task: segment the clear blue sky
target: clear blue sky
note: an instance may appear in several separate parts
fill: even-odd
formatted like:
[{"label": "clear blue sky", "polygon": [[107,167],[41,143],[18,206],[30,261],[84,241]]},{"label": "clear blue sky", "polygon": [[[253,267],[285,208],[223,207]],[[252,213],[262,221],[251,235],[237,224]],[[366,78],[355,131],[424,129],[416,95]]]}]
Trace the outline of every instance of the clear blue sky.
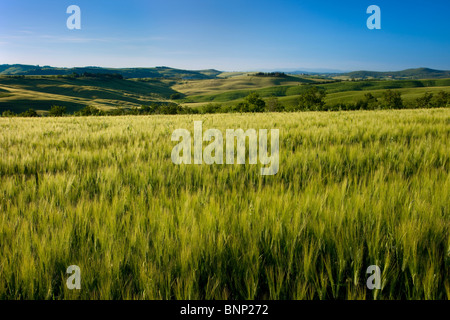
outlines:
[{"label": "clear blue sky", "polygon": [[[450,70],[450,0],[444,0],[394,0],[351,0],[347,1],[291,0],[129,0],[125,1],[107,0],[0,0],[0,64],[14,63],[68,67],[79,66],[138,67],[167,66],[190,69],[212,68],[230,71],[281,69],[397,70],[418,67],[426,67]],[[373,3],[381,8],[382,30],[369,30],[366,26],[366,8]],[[81,30],[70,30],[66,27],[67,7],[74,4],[81,8]]]}]

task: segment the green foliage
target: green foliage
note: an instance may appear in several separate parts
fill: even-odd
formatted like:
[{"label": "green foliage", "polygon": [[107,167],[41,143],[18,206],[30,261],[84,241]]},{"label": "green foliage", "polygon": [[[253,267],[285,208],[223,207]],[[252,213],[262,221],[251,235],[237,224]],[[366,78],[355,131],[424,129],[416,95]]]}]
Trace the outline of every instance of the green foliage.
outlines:
[{"label": "green foliage", "polygon": [[419,108],[442,108],[449,107],[450,105],[450,94],[444,91],[440,91],[435,94],[434,94],[427,92],[421,97],[417,98],[414,103],[414,107]]},{"label": "green foliage", "polygon": [[259,112],[264,112],[266,107],[265,101],[264,100],[260,98],[259,94],[258,94],[254,92],[246,96],[243,102],[238,103],[233,109],[234,112],[241,112],[245,113],[252,112],[250,113]]},{"label": "green foliage", "polygon": [[313,110],[318,111],[323,110],[325,103],[324,99],[326,95],[325,91],[314,86],[313,87],[309,87],[306,91],[301,94],[298,99],[298,105],[295,107],[290,109],[291,111],[306,110]]},{"label": "green foliage", "polygon": [[104,115],[106,114],[97,108],[92,106],[87,106],[75,113],[75,115],[80,116],[97,116]]},{"label": "green foliage", "polygon": [[255,74],[249,74],[248,76],[264,77],[283,78],[287,77],[289,76],[282,72],[275,72],[267,73],[259,72]]},{"label": "green foliage", "polygon": [[74,114],[77,116],[110,116],[133,115],[146,115],[159,114],[166,115],[185,114],[189,114],[198,113],[194,110],[189,108],[184,108],[177,104],[172,103],[166,104],[156,104],[144,105],[139,108],[119,108],[106,111],[101,110],[97,108],[91,106],[87,106]]},{"label": "green foliage", "polygon": [[[66,76],[67,78],[72,79],[76,79],[80,77],[80,75],[78,73],[74,72],[71,74]],[[59,78],[62,78],[62,75],[60,75]]]},{"label": "green foliage", "polygon": [[435,70],[427,68],[420,68],[416,69],[409,69],[401,71],[393,72],[381,72],[361,71],[351,72],[343,75],[354,78],[363,78],[361,79],[369,78],[373,78],[384,79],[389,77],[395,79],[432,79],[447,78],[450,76],[450,72],[448,71]]},{"label": "green foliage", "polygon": [[448,92],[440,91],[434,95],[430,102],[430,104],[433,108],[437,108],[450,107],[450,93]]},{"label": "green foliage", "polygon": [[383,109],[401,109],[404,107],[400,92],[391,90],[388,90],[383,93],[383,97],[384,101],[381,105]]},{"label": "green foliage", "polygon": [[[87,78],[94,78],[104,80],[114,80],[114,79],[118,80],[122,80],[123,78],[123,76],[121,74],[117,73],[95,73],[85,72],[80,76]],[[74,73],[75,75],[77,74],[75,73]]]},{"label": "green foliage", "polygon": [[60,117],[66,114],[66,107],[62,106],[52,106],[52,107],[49,112],[48,116]]},{"label": "green foliage", "polygon": [[172,100],[177,100],[182,98],[182,95],[179,93],[175,93],[171,95],[170,98]]},{"label": "green foliage", "polygon": [[269,112],[281,112],[285,110],[285,107],[280,103],[278,98],[274,97],[270,97],[266,103],[266,110]]},{"label": "green foliage", "polygon": [[[341,81],[331,81],[318,85],[318,89],[325,90],[328,96],[335,93],[349,92],[385,90],[390,89],[418,89],[430,87],[446,87],[450,86],[450,79],[441,79],[439,80],[391,80]],[[249,94],[249,90],[228,90],[224,92],[190,96],[186,98],[186,102],[194,103],[205,102],[230,102],[244,98]],[[282,97],[297,96],[302,94],[311,86],[307,85],[297,85],[275,85],[253,90],[263,98],[272,97]],[[294,103],[296,108],[298,103]],[[356,102],[356,99],[351,102]]]},{"label": "green foliage", "polygon": [[257,105],[254,101],[264,101],[255,92],[245,98],[245,100],[233,106],[220,106],[220,104],[209,104],[201,108],[201,113],[254,112],[254,110],[261,110],[268,112],[301,111],[344,111],[367,110],[388,109],[419,108],[433,108],[448,107],[450,104],[450,94],[444,91],[440,91],[436,94],[426,94],[412,102],[405,103],[399,91],[388,90],[382,93],[383,98],[381,101],[370,92],[364,94],[364,98],[354,103],[325,103],[325,92],[315,87],[310,87],[300,95],[299,101],[297,106],[290,106],[286,107],[281,104],[278,98],[274,97],[268,98],[264,104],[264,108],[262,109],[262,102],[258,108],[250,107]]},{"label": "green foliage", "polygon": [[158,109],[156,109],[155,113],[158,114],[170,114],[172,115],[184,113],[183,112],[184,109],[180,106],[176,104],[166,104],[164,105],[160,105]]},{"label": "green foliage", "polygon": [[28,110],[24,112],[19,114],[20,117],[39,117],[39,116],[36,111],[37,110],[32,109],[28,109]]},{"label": "green foliage", "polygon": [[17,116],[17,114],[9,110],[4,111],[2,113],[2,117],[13,117]]},{"label": "green foliage", "polygon": [[366,93],[363,100],[359,100],[356,104],[355,106],[355,110],[374,110],[379,108],[379,104],[378,99],[374,97],[372,93]]},{"label": "green foliage", "polygon": [[45,76],[49,76],[53,75],[58,76],[66,76],[76,78],[80,75],[91,77],[91,75],[109,78],[109,75],[113,75],[113,78],[120,76],[126,78],[176,78],[181,79],[185,78],[196,79],[213,79],[222,72],[215,70],[203,70],[197,71],[183,70],[166,67],[146,68],[109,68],[93,67],[71,68],[57,68],[48,66],[42,67],[38,66],[22,65],[15,64],[17,65],[0,65],[0,74],[9,75],[21,74],[22,78],[24,75],[33,76],[40,75]]},{"label": "green foliage", "polygon": [[[256,112],[365,110],[407,108],[436,108],[449,106],[450,79],[386,81],[375,80],[365,81],[347,81],[323,80],[316,82],[309,77],[307,79],[293,76],[279,77],[280,75],[249,76],[211,81],[167,80],[146,78],[125,80],[118,78],[113,74],[100,74],[96,68],[79,70],[71,75],[58,76],[0,76],[0,84],[15,90],[0,90],[0,112],[8,110],[19,114],[31,108],[36,110],[45,111],[54,105],[66,106],[66,113],[71,114],[79,110],[80,105],[95,105],[99,110],[77,112],[76,115],[113,115],[164,114]],[[172,99],[180,99],[179,103],[185,106],[181,108],[171,107],[152,107],[153,111],[142,111],[140,106],[165,105],[173,103]],[[184,91],[190,88],[194,93],[204,86],[208,87],[206,92],[215,90],[220,93],[197,95],[190,95]],[[239,87],[248,88],[244,90],[230,90],[226,88]],[[391,93],[384,97],[382,91],[387,89]],[[321,99],[325,89],[328,96]],[[159,68],[159,72],[165,72],[166,68]],[[195,103],[195,107],[189,107],[189,103]],[[316,83],[313,87],[305,83]],[[248,89],[254,83],[255,89]],[[199,103],[208,105],[198,107]]]},{"label": "green foliage", "polygon": [[151,80],[143,82],[132,80],[122,80],[114,78],[88,77],[80,77],[76,78],[68,77],[61,78],[53,77],[26,77],[22,79],[13,79],[4,76],[0,78],[0,86],[6,86],[15,89],[14,94],[10,92],[5,93],[6,97],[0,97],[0,110],[10,109],[17,113],[25,111],[29,108],[37,110],[50,110],[51,106],[56,105],[65,106],[68,113],[72,113],[78,110],[80,105],[94,105],[101,109],[108,109],[123,105],[129,106],[130,108],[148,104],[164,102],[172,94],[177,92],[171,88],[171,84],[156,80]]},{"label": "green foliage", "polygon": [[246,107],[248,111],[246,112],[263,112],[265,109],[266,105],[264,100],[262,99],[258,93],[252,92],[254,93],[249,94],[245,99]]},{"label": "green foliage", "polygon": [[217,113],[221,111],[222,109],[222,105],[218,104],[208,103],[210,104],[205,105],[200,108],[200,113],[204,114],[208,114]]},{"label": "green foliage", "polygon": [[431,106],[431,101],[433,97],[433,94],[426,92],[423,96],[416,99],[415,104],[414,106],[417,108],[430,108]]}]

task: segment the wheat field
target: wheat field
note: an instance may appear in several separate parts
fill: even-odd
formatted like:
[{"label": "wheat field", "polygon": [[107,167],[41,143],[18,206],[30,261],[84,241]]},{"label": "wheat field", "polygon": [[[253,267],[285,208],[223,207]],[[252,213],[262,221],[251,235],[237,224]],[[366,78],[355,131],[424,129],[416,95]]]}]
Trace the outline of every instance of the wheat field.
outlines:
[{"label": "wheat field", "polygon": [[[390,299],[450,299],[450,109],[378,111],[200,115],[52,118],[0,118],[0,299]],[[175,129],[186,128],[192,132],[194,120],[203,120],[203,129],[280,129],[280,169],[276,176],[260,176],[260,165],[174,165],[171,160],[172,143],[171,134]],[[378,265],[382,272],[382,290],[368,290],[366,269],[371,265]],[[81,290],[68,290],[66,268],[77,264],[81,270]]]}]

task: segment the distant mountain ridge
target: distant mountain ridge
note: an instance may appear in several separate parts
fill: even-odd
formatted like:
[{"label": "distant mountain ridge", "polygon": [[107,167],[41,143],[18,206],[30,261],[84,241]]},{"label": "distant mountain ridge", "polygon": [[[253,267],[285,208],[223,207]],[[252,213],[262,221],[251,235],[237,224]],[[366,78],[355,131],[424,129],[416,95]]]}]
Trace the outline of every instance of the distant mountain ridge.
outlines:
[{"label": "distant mountain ridge", "polygon": [[[0,66],[0,75],[70,75],[74,73],[80,74],[87,73],[119,74],[126,78],[154,78],[173,79],[194,80],[215,79],[224,72],[215,69],[199,70],[186,70],[167,67],[139,68],[112,68],[94,67],[90,66],[86,67],[62,68],[47,66],[38,66],[17,64],[13,65],[4,64]],[[450,78],[450,71],[425,68],[418,68],[414,69],[408,69],[400,71],[385,72],[371,71],[358,71],[343,73],[300,71],[285,72],[289,74],[319,74],[326,77],[346,77],[352,79],[439,79]]]},{"label": "distant mountain ridge", "polygon": [[190,70],[184,70],[166,67],[142,68],[114,68],[90,67],[61,68],[48,66],[37,66],[16,64],[14,65],[0,65],[0,75],[70,75],[74,73],[81,74],[86,73],[119,74],[126,78],[164,78],[168,79],[172,78],[189,80],[190,79],[200,80],[205,79],[213,79],[223,72],[211,69],[207,70],[200,70],[196,71]]},{"label": "distant mountain ridge", "polygon": [[418,68],[414,69],[408,69],[401,71],[385,72],[363,71],[358,71],[341,74],[342,75],[357,79],[368,79],[372,78],[377,79],[384,79],[388,78],[397,79],[439,79],[450,78],[450,71],[436,70],[428,68]]}]

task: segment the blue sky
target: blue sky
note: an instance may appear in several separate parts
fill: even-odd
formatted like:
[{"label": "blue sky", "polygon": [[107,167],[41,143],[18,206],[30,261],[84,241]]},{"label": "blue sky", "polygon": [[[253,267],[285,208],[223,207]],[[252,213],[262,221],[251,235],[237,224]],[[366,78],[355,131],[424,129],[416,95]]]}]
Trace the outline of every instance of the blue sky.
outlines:
[{"label": "blue sky", "polygon": [[[136,67],[168,66],[189,69],[201,69],[212,68],[230,71],[267,70],[274,69],[300,69],[376,70],[383,71],[422,67],[450,70],[450,25],[449,20],[450,0],[419,1],[351,0],[347,1],[289,0],[268,1],[264,0],[79,0],[0,0],[0,64],[13,63],[67,67],[79,66]],[[81,30],[70,30],[66,27],[67,7],[74,4],[81,8]],[[381,9],[381,30],[370,30],[365,26],[369,16],[366,12],[368,5],[378,5]]]}]

